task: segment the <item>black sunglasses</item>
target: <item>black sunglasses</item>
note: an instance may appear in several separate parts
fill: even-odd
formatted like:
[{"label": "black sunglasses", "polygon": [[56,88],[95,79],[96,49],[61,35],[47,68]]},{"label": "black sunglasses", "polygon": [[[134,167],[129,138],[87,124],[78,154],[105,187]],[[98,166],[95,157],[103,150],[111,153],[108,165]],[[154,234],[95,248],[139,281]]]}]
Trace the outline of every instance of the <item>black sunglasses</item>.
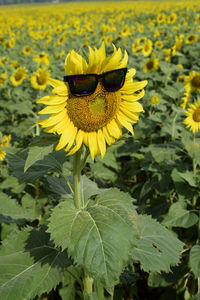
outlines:
[{"label": "black sunglasses", "polygon": [[98,80],[102,78],[102,84],[107,92],[114,92],[122,88],[124,84],[127,71],[127,68],[122,68],[120,69],[114,70],[106,72],[102,74],[86,74],[74,75],[64,76],[64,82],[68,82],[71,94],[78,97],[90,95],[94,93],[98,84]]}]

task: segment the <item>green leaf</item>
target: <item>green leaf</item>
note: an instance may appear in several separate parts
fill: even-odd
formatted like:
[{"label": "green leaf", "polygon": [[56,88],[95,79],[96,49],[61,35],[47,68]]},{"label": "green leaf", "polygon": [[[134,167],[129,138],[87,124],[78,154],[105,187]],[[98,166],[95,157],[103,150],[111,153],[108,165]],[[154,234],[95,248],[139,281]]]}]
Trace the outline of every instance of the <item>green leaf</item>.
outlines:
[{"label": "green leaf", "polygon": [[18,204],[16,200],[11,198],[6,194],[2,192],[0,192],[0,209],[1,215],[3,215],[8,222],[12,222],[15,220],[21,220],[23,219],[32,220],[36,219],[39,215],[36,211],[34,206],[26,207],[22,207],[22,206]]},{"label": "green leaf", "polygon": [[177,282],[181,277],[185,275],[188,271],[187,265],[183,264],[181,265],[176,267],[172,267],[172,271],[169,273],[162,272],[159,274],[160,273],[151,272],[148,278],[148,286],[153,287],[166,287],[171,285]]},{"label": "green leaf", "polygon": [[36,146],[30,147],[29,148],[28,156],[26,160],[24,168],[24,172],[26,172],[36,161],[41,160],[48,154],[52,152],[54,147],[54,145],[53,144],[45,147]]},{"label": "green leaf", "polygon": [[4,241],[0,251],[0,299],[8,300],[13,299],[23,300],[26,299],[32,299],[37,295],[41,295],[42,293],[51,291],[61,280],[65,268],[70,265],[70,261],[66,252],[61,252],[57,249],[53,248],[53,246],[49,241],[49,235],[45,232],[45,228],[41,227],[40,229],[35,229],[27,228],[23,231],[9,235],[8,239]]},{"label": "green leaf", "polygon": [[107,286],[112,286],[118,278],[124,267],[128,263],[130,252],[135,240],[134,233],[135,231],[131,221],[137,215],[132,205],[133,199],[127,194],[123,193],[116,189],[110,189],[97,196],[96,201],[90,201],[87,207],[82,210],[77,210],[74,206],[73,202],[69,200],[60,203],[54,210],[50,218],[50,222],[48,230],[51,234],[51,237],[57,246],[61,246],[63,249],[68,248],[69,253],[77,264],[83,267],[86,273],[91,277],[101,282]]},{"label": "green leaf", "polygon": [[191,248],[189,256],[189,264],[191,267],[192,272],[193,272],[196,277],[200,277],[200,245],[195,245]]},{"label": "green leaf", "polygon": [[183,247],[183,243],[176,238],[173,233],[168,230],[163,226],[149,216],[137,216],[133,221],[137,230],[137,241],[136,246],[133,250],[133,259],[140,262],[142,268],[147,272],[151,271],[158,272],[162,271],[169,272],[171,266],[178,264],[180,255]]},{"label": "green leaf", "polygon": [[198,216],[194,213],[190,212],[189,210],[185,209],[186,205],[183,201],[182,202],[178,202],[174,203],[171,205],[168,213],[164,218],[163,222],[162,223],[166,226],[175,227],[179,227],[188,228],[192,226],[198,222]]},{"label": "green leaf", "polygon": [[8,153],[6,157],[13,176],[17,177],[20,181],[25,182],[34,182],[45,174],[49,171],[52,170],[56,170],[59,172],[63,171],[62,170],[62,166],[65,160],[66,160],[65,151],[63,150],[57,151],[50,153],[43,158],[45,159],[35,162],[24,174],[24,169],[28,153],[27,150],[21,150],[15,153]]},{"label": "green leaf", "polygon": [[96,183],[91,180],[85,175],[84,174],[81,178],[81,186],[82,194],[84,197],[84,201],[88,200],[91,196],[99,194],[101,190],[98,187]]}]

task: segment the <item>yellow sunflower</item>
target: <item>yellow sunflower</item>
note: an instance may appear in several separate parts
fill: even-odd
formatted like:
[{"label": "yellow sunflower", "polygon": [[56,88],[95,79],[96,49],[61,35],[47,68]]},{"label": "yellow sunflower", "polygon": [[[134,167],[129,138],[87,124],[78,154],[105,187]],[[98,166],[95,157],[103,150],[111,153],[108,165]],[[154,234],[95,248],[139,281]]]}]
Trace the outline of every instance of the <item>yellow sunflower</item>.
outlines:
[{"label": "yellow sunflower", "polygon": [[3,86],[5,83],[7,76],[7,74],[6,73],[2,73],[1,75],[0,73],[0,86]]},{"label": "yellow sunflower", "polygon": [[[96,89],[92,95],[78,97],[71,94],[68,83],[50,78],[48,83],[53,86],[52,95],[44,97],[37,102],[48,105],[39,114],[51,114],[51,116],[43,120],[37,121],[48,133],[57,133],[61,135],[59,142],[55,150],[59,150],[65,147],[65,151],[72,150],[66,155],[71,155],[78,151],[83,143],[89,148],[92,159],[99,153],[103,159],[106,152],[106,144],[111,145],[122,136],[122,128],[124,127],[134,135],[131,123],[136,123],[139,117],[139,112],[143,112],[143,106],[137,101],[144,96],[144,89],[148,81],[134,82],[132,78],[136,72],[135,69],[129,69],[126,75],[124,84],[121,89],[114,92],[108,92],[104,87],[101,78],[98,82]],[[89,63],[73,50],[67,55],[65,62],[65,70],[67,75],[88,74],[100,74],[117,69],[126,68],[128,57],[126,50],[122,58],[122,52],[120,48],[118,50],[113,44],[114,52],[110,57],[106,57],[105,45],[103,42],[99,49],[89,47]]]},{"label": "yellow sunflower", "polygon": [[30,79],[31,83],[31,84],[34,89],[45,90],[47,85],[48,79],[50,76],[50,72],[45,68],[41,68],[43,69],[39,69],[35,72],[33,74]]},{"label": "yellow sunflower", "polygon": [[14,75],[11,75],[10,79],[12,83],[13,86],[17,86],[21,84],[27,76],[27,69],[23,67],[18,67],[20,68],[17,68],[13,74]]},{"label": "yellow sunflower", "polygon": [[37,55],[33,57],[33,60],[37,62],[39,64],[37,65],[44,64],[48,66],[49,64],[49,55],[47,53],[43,52],[42,52]]},{"label": "yellow sunflower", "polygon": [[33,50],[30,46],[25,46],[22,50],[23,54],[25,55],[29,55]]},{"label": "yellow sunflower", "polygon": [[188,76],[185,76],[185,86],[186,88],[191,90],[192,91],[200,92],[200,73],[196,72],[197,71],[194,71],[190,72]]},{"label": "yellow sunflower", "polygon": [[154,71],[158,69],[158,59],[154,58],[149,58],[146,62],[143,69],[144,69],[145,72],[152,71]]},{"label": "yellow sunflower", "polygon": [[185,43],[187,44],[191,44],[195,42],[196,40],[197,42],[198,36],[195,34],[189,34],[186,38]]},{"label": "yellow sunflower", "polygon": [[146,57],[150,55],[152,51],[152,41],[151,40],[147,40],[144,45],[142,49],[142,54]]},{"label": "yellow sunflower", "polygon": [[189,107],[187,111],[186,112],[186,116],[187,116],[183,122],[186,126],[186,127],[190,129],[193,133],[194,134],[200,130],[200,98],[193,104],[189,104]]}]

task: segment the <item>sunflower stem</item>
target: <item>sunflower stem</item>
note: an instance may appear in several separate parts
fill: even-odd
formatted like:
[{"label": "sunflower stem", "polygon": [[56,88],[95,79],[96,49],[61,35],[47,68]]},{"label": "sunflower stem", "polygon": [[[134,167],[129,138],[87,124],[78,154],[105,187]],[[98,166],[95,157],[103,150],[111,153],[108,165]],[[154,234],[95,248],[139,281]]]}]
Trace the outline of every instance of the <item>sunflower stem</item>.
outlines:
[{"label": "sunflower stem", "polygon": [[81,195],[80,182],[81,170],[80,166],[81,154],[81,149],[75,153],[74,158],[73,170],[74,188],[74,204],[75,206],[79,211],[82,207]]},{"label": "sunflower stem", "polygon": [[86,274],[83,279],[84,290],[83,291],[84,300],[89,300],[94,298],[92,298],[93,286],[93,282],[94,280],[88,276]]},{"label": "sunflower stem", "polygon": [[172,125],[172,127],[171,136],[173,142],[175,139],[175,125],[178,114],[176,112],[176,114],[173,120]]},{"label": "sunflower stem", "polygon": [[[196,174],[196,169],[197,165],[196,160],[197,159],[193,158],[193,173]],[[193,136],[193,142],[194,148],[196,143],[195,138],[195,133]]]}]

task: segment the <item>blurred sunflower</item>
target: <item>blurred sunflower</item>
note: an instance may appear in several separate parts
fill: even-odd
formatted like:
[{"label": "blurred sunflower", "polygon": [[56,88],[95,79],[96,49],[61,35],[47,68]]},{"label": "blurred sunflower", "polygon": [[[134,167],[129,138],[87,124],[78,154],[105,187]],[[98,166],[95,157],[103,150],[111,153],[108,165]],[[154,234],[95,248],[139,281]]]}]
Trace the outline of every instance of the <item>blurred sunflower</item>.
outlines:
[{"label": "blurred sunflower", "polygon": [[146,57],[150,55],[152,51],[152,41],[151,40],[147,40],[144,45],[142,49],[142,54]]},{"label": "blurred sunflower", "polygon": [[163,42],[159,40],[157,41],[156,41],[154,45],[155,45],[156,48],[158,48],[162,49],[163,47]]},{"label": "blurred sunflower", "polygon": [[6,153],[3,149],[2,151],[2,147],[8,147],[11,139],[11,138],[10,134],[9,136],[4,136],[2,140],[1,139],[0,148],[0,160],[3,161],[5,159]]},{"label": "blurred sunflower", "polygon": [[186,109],[185,108],[187,105],[189,101],[191,93],[191,89],[190,88],[186,88],[186,90],[184,94],[184,97],[182,99],[182,104],[181,105],[182,109]]},{"label": "blurred sunflower", "polygon": [[193,104],[189,104],[189,107],[187,111],[186,112],[186,116],[187,116],[183,122],[186,126],[186,127],[190,129],[193,133],[194,134],[200,130],[200,98]]},{"label": "blurred sunflower", "polygon": [[[65,151],[71,150],[67,155],[71,155],[78,151],[83,143],[89,148],[92,159],[98,154],[103,158],[106,152],[106,144],[111,145],[122,136],[122,128],[124,127],[134,135],[131,123],[136,123],[139,117],[139,112],[143,111],[142,105],[137,101],[144,96],[144,91],[147,81],[135,82],[132,79],[135,73],[135,69],[129,69],[126,75],[124,85],[116,91],[112,92],[108,92],[104,87],[101,78],[98,82],[95,90],[92,94],[85,96],[74,96],[70,90],[68,83],[50,78],[48,83],[53,86],[52,95],[44,97],[36,102],[48,105],[39,114],[51,114],[51,117],[36,122],[44,127],[46,132],[53,133],[57,133],[61,135],[59,142],[55,150],[59,150],[65,147]],[[123,58],[121,49],[116,49],[113,44],[114,52],[112,56],[106,57],[105,45],[103,42],[99,49],[89,47],[89,62],[87,63],[85,59],[73,50],[67,56],[65,62],[65,70],[67,75],[88,74],[100,74],[117,69],[126,68],[128,57],[126,50]]]},{"label": "blurred sunflower", "polygon": [[10,79],[12,83],[13,86],[17,86],[21,84],[27,76],[27,69],[23,67],[21,67],[17,68],[14,72],[13,75],[11,75]]},{"label": "blurred sunflower", "polygon": [[35,72],[33,74],[30,79],[31,83],[31,84],[34,89],[45,90],[47,85],[48,79],[50,76],[50,71],[49,71],[45,68],[41,68],[43,69],[39,69]]},{"label": "blurred sunflower", "polygon": [[177,17],[176,13],[172,13],[167,19],[167,23],[169,24],[173,24],[177,19]]},{"label": "blurred sunflower", "polygon": [[22,51],[24,55],[28,55],[33,51],[32,47],[28,46],[25,46],[22,50]]},{"label": "blurred sunflower", "polygon": [[47,53],[43,52],[40,53],[33,57],[33,60],[37,62],[39,64],[37,65],[44,64],[48,66],[49,64],[49,55]]},{"label": "blurred sunflower", "polygon": [[161,23],[165,22],[166,18],[166,15],[163,13],[161,13],[157,15],[157,23]]},{"label": "blurred sunflower", "polygon": [[150,100],[151,100],[151,104],[156,105],[159,103],[159,96],[157,95],[153,95]]},{"label": "blurred sunflower", "polygon": [[2,73],[1,75],[0,73],[0,86],[2,87],[5,83],[7,76],[7,74],[6,73]]},{"label": "blurred sunflower", "polygon": [[145,72],[152,71],[154,71],[158,69],[158,59],[156,58],[149,58],[146,62],[143,69],[144,69]]},{"label": "blurred sunflower", "polygon": [[200,92],[200,73],[196,72],[197,71],[193,71],[189,73],[189,76],[185,76],[185,84],[184,82],[185,88],[191,89],[189,90],[193,91]]},{"label": "blurred sunflower", "polygon": [[187,44],[191,44],[195,42],[196,40],[197,42],[198,36],[195,34],[191,34],[187,36],[185,42]]}]

